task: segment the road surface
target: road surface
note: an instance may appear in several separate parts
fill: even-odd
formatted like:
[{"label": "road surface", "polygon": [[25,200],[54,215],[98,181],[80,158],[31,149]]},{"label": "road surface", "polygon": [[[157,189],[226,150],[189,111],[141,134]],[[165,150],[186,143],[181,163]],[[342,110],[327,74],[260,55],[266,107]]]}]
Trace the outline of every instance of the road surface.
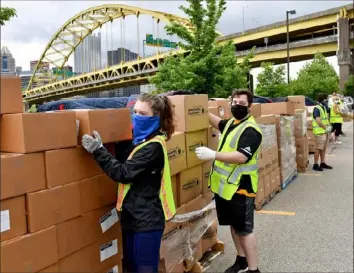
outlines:
[{"label": "road surface", "polygon": [[[274,212],[274,214],[255,214],[255,230],[258,242],[258,249],[259,267],[262,272],[353,272],[353,122],[348,122],[343,125],[347,136],[342,138],[343,144],[335,147],[331,146],[328,151],[327,164],[332,165],[334,170],[326,170],[322,173],[312,171],[313,156],[310,154],[310,167],[305,174],[300,174],[297,179],[288,186],[284,191],[279,194],[267,205],[262,209]],[[225,253],[216,258],[206,272],[223,272],[234,263],[236,255],[229,229],[221,226],[219,232],[219,239],[225,243]],[[289,215],[275,215],[276,211],[289,212]]]}]

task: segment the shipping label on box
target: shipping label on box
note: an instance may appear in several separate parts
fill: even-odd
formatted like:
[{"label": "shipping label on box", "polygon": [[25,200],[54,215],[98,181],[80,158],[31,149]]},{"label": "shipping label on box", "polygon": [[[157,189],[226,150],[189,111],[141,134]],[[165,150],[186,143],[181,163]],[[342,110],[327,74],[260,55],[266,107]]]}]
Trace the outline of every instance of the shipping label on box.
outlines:
[{"label": "shipping label on box", "polygon": [[209,124],[208,113],[208,95],[198,94],[200,95],[183,95],[169,96],[169,98],[173,106],[174,106],[177,124],[176,125],[176,131],[187,132],[202,130],[207,128]]},{"label": "shipping label on box", "polygon": [[218,116],[222,119],[227,119],[232,117],[231,111],[231,107],[229,102],[227,99],[219,98],[213,98],[207,102],[209,106],[218,107]]},{"label": "shipping label on box", "polygon": [[180,132],[176,132],[167,143],[167,151],[169,159],[170,168],[170,172],[172,176],[182,171],[187,168],[186,150],[185,149],[186,145],[186,141],[184,133]]},{"label": "shipping label on box", "polygon": [[179,173],[177,177],[178,199],[178,206],[180,206],[187,203],[195,198],[201,194],[202,190],[202,169],[201,165],[198,165],[198,166],[188,169]]},{"label": "shipping label on box", "polygon": [[185,134],[186,142],[186,152],[187,164],[187,168],[190,168],[203,163],[203,161],[198,159],[195,152],[196,148],[204,146],[207,146],[207,130],[203,129],[205,130],[193,131],[195,132],[189,132]]}]

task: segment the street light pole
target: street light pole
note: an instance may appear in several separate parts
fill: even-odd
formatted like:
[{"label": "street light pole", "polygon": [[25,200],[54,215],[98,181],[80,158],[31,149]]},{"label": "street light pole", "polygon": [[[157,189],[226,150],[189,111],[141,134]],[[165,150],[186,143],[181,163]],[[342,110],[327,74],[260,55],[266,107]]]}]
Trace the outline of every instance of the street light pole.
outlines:
[{"label": "street light pole", "polygon": [[296,11],[294,10],[290,10],[292,11],[286,11],[286,19],[287,37],[287,82],[289,85],[290,81],[290,62],[289,45],[290,40],[289,37],[289,14],[293,14],[292,15],[296,14]]},{"label": "street light pole", "polygon": [[245,33],[245,26],[244,13],[245,8],[249,7],[248,6],[244,6],[242,7],[243,9],[243,33]]}]

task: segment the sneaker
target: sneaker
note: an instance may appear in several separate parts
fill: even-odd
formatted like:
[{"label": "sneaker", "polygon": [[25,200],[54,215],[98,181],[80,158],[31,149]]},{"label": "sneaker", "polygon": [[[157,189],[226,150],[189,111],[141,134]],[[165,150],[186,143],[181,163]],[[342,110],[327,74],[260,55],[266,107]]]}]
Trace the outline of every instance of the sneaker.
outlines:
[{"label": "sneaker", "polygon": [[340,141],[336,141],[335,144],[339,144],[339,145],[343,143]]},{"label": "sneaker", "polygon": [[257,270],[247,270],[246,273],[261,273],[259,269],[257,267]]},{"label": "sneaker", "polygon": [[332,169],[334,168],[330,166],[325,163],[321,163],[320,167],[324,169]]},{"label": "sneaker", "polygon": [[246,259],[245,257],[237,256],[236,261],[231,267],[227,269],[224,273],[236,273],[247,272],[248,268],[248,264]]},{"label": "sneaker", "polygon": [[319,164],[314,164],[313,166],[313,170],[318,171],[323,171],[323,168],[318,165]]}]

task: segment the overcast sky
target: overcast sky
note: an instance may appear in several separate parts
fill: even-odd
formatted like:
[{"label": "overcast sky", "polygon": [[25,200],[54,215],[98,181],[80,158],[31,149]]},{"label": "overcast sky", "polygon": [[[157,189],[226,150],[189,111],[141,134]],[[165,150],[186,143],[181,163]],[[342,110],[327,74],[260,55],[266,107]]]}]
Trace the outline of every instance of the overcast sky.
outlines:
[{"label": "overcast sky", "polygon": [[[38,60],[46,45],[54,34],[65,22],[76,14],[88,8],[108,3],[113,4],[123,4],[161,11],[178,15],[183,16],[183,12],[178,8],[181,4],[185,4],[185,1],[1,1],[1,6],[14,7],[17,11],[18,17],[13,19],[1,28],[1,46],[6,45],[9,49],[15,58],[17,66],[22,66],[23,70],[28,70],[30,60]],[[352,3],[352,1],[227,1],[227,9],[224,13],[218,26],[218,30],[224,34],[229,34],[242,31],[243,27],[243,9],[244,13],[245,29],[249,29],[279,21],[284,20],[286,10],[296,9],[297,13],[295,17]],[[137,46],[136,25],[136,19],[127,22],[125,29],[126,41],[125,45],[129,45],[130,49],[136,50]],[[146,33],[151,33],[152,29],[152,22],[145,18],[140,24],[141,41]],[[115,37],[109,39],[108,45],[103,46],[102,50],[109,49],[112,43],[114,49],[120,46],[119,35],[111,35]],[[120,32],[119,22],[115,22],[112,27],[114,33]],[[72,58],[68,63],[73,65]]]}]

